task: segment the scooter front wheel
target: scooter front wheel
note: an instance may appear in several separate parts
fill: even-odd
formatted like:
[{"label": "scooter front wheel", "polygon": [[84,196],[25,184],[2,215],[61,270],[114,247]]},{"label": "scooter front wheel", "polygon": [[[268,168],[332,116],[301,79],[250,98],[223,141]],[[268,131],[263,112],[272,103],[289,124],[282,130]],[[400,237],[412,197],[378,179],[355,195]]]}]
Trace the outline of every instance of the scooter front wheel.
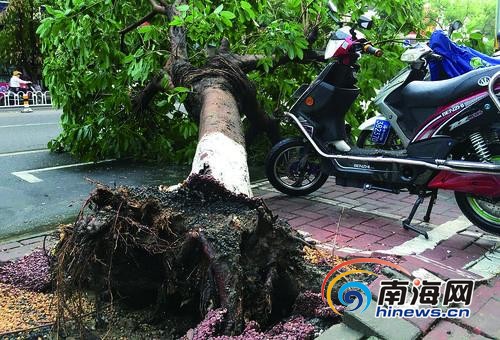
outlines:
[{"label": "scooter front wheel", "polygon": [[266,163],[266,174],[269,181],[277,190],[288,195],[296,196],[307,195],[317,190],[325,183],[329,176],[321,170],[321,159],[303,139],[299,138],[287,138],[274,146],[269,153]]}]

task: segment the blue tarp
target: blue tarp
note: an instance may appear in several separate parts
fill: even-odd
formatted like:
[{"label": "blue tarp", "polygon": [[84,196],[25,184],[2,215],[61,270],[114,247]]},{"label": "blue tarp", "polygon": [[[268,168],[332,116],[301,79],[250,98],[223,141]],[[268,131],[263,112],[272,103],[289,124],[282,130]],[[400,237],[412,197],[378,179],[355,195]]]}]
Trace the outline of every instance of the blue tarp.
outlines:
[{"label": "blue tarp", "polygon": [[431,80],[438,80],[452,78],[478,68],[496,65],[500,65],[500,60],[481,53],[471,48],[464,46],[460,46],[451,41],[447,35],[442,30],[435,30],[431,36],[429,45],[434,52],[442,56],[443,60],[438,62],[434,61],[430,62]]},{"label": "blue tarp", "polygon": [[8,6],[8,2],[6,1],[0,1],[0,12],[4,11],[7,7]]}]

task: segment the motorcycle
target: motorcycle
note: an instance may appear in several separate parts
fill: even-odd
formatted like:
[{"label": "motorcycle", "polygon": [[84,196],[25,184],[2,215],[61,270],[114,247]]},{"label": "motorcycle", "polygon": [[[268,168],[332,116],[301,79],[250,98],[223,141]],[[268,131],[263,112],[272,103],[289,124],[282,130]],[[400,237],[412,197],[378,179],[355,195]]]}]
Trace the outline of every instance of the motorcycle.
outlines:
[{"label": "motorcycle", "polygon": [[[415,80],[427,80],[425,81],[448,79],[468,72],[474,68],[500,64],[500,59],[490,57],[482,54],[470,48],[456,45],[451,39],[453,32],[459,29],[464,25],[458,19],[450,24],[446,33],[438,29],[432,34],[429,43],[421,43],[411,44],[405,40],[406,51],[401,55],[401,61],[405,62],[409,65],[402,71],[408,73],[415,69],[419,70],[420,79],[413,77],[411,78]],[[382,141],[376,139],[376,136],[372,136],[374,127],[377,120],[382,120],[387,119],[377,111],[375,116],[371,117],[366,120],[358,127],[359,133],[357,140],[357,146],[361,148],[376,147],[387,149],[399,149],[403,146],[400,137],[395,131],[391,130],[386,140]],[[432,58],[425,57],[425,54],[432,51]],[[473,59],[474,63],[469,60],[463,58],[468,55]]]},{"label": "motorcycle", "polygon": [[[345,115],[359,94],[355,76],[360,67],[357,62],[362,55],[382,56],[382,51],[371,44],[355,27],[370,28],[370,18],[362,17],[356,26],[348,27],[336,20],[340,27],[330,38],[325,53],[325,60],[333,59],[308,86],[300,88],[295,95],[297,99],[285,116],[298,127],[302,137],[287,138],[272,146],[266,162],[266,172],[269,182],[278,190],[289,195],[306,195],[319,189],[332,174],[337,185],[388,192],[396,194],[405,191],[418,197],[407,219],[402,222],[403,227],[414,231],[428,238],[426,231],[412,224],[412,220],[419,206],[429,197],[429,202],[424,221],[428,222],[439,189],[454,191],[457,204],[468,219],[483,230],[500,235],[500,139],[498,135],[500,128],[500,103],[495,91],[500,89],[495,83],[500,76],[500,66],[481,68],[451,79],[436,81],[421,81],[420,67],[411,68],[410,72],[402,71],[380,91],[375,102],[381,113],[388,119],[375,122],[373,133],[380,140],[386,139],[391,128],[401,137],[402,147],[396,150],[378,148],[362,149],[348,143],[345,124]],[[430,51],[423,50],[413,54],[416,65],[437,57]]]}]

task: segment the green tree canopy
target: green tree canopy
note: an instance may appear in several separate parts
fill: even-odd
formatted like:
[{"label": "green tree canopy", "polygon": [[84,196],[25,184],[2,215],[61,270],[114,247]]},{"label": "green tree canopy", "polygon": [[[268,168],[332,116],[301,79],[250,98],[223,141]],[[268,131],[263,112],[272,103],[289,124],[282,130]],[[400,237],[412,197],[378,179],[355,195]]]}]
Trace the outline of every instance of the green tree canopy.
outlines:
[{"label": "green tree canopy", "polygon": [[40,2],[37,0],[10,0],[7,10],[0,14],[0,64],[9,67],[14,67],[20,69],[34,80],[40,80],[42,63],[39,38],[35,32],[40,23],[41,13]]},{"label": "green tree canopy", "polygon": [[424,7],[424,11],[427,24],[427,34],[429,34],[435,29],[440,29],[447,30],[450,24],[455,20],[459,20],[464,24],[463,28],[453,35],[453,40],[460,44],[465,44],[488,54],[493,53],[493,46],[495,38],[495,24],[497,0],[478,0],[474,1],[470,0],[430,0]]},{"label": "green tree canopy", "polygon": [[[249,77],[256,85],[261,106],[269,113],[283,111],[292,92],[302,83],[307,83],[316,75],[320,65],[305,63],[303,59],[309,49],[324,49],[330,31],[337,28],[328,14],[326,2],[314,0],[192,1],[177,1],[177,15],[170,20],[165,16],[150,16],[152,1],[72,0],[52,0],[38,32],[42,39],[45,64],[44,78],[50,88],[54,102],[65,110],[62,117],[63,133],[51,144],[51,148],[64,148],[85,159],[126,156],[159,158],[186,162],[190,160],[196,144],[197,125],[185,114],[178,110],[178,105],[190,90],[186,88],[170,88],[156,95],[146,107],[136,105],[134,98],[155,79],[161,79],[164,86],[171,81],[162,69],[170,54],[169,28],[175,27],[187,30],[187,48],[190,64],[199,65],[206,63],[211,45],[218,46],[222,38],[228,38],[233,53],[241,55],[263,55],[268,57],[259,60],[259,67],[250,73]],[[374,29],[364,33],[376,43],[419,28],[422,14],[422,2],[409,0],[381,1],[350,1],[338,2],[339,10],[356,18],[370,7],[376,9],[379,17]],[[399,59],[401,48],[397,43],[380,46],[386,51],[381,59],[362,57],[359,84],[367,100],[373,97],[376,89],[403,66]],[[319,36],[311,47],[307,39],[314,26],[319,26]],[[284,55],[293,61],[277,67],[276,60]],[[358,110],[354,120],[364,119],[365,114]],[[143,17],[142,24],[129,26]],[[125,35],[119,34],[127,27]]]}]

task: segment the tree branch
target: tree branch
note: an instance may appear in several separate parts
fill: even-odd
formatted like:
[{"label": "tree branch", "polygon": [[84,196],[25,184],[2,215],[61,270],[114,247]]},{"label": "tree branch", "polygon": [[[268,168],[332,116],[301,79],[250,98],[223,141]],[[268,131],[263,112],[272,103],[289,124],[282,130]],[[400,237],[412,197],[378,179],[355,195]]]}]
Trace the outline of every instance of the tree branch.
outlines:
[{"label": "tree branch", "polygon": [[[171,45],[171,51],[172,57],[177,58],[184,59],[188,59],[187,47],[186,40],[186,29],[183,27],[175,26],[171,26],[169,30],[170,39]],[[169,6],[167,15],[170,21],[175,16],[181,15],[180,14],[176,7],[182,4],[186,4],[186,0],[176,0],[174,5]],[[149,1],[155,1],[151,0]]]},{"label": "tree branch", "polygon": [[[290,62],[305,64],[315,62],[324,62],[324,51],[312,50],[304,50],[304,55],[302,59],[291,59],[287,56],[282,56],[274,60],[273,64],[273,68],[275,68]],[[235,56],[238,61],[239,65],[243,71],[247,73],[254,70],[261,67],[257,64],[267,56],[263,55],[243,55],[241,56]]]},{"label": "tree branch", "polygon": [[138,27],[147,21],[152,19],[159,12],[152,11],[146,15],[142,18],[136,22],[128,26],[120,31],[121,38],[120,47],[121,51],[124,51],[125,46],[124,45],[124,38],[126,34]]},{"label": "tree branch", "polygon": [[[153,8],[153,11],[156,13],[166,15],[168,16],[169,14],[169,6],[162,5],[155,0],[149,0]],[[162,1],[161,2],[162,4],[166,4]]]},{"label": "tree branch", "polygon": [[133,105],[133,111],[137,113],[142,112],[149,104],[156,94],[157,94],[161,91],[164,91],[165,89],[162,85],[162,80],[166,73],[164,70],[161,70],[146,86],[142,91],[140,91],[138,95],[134,97],[132,101]]}]

